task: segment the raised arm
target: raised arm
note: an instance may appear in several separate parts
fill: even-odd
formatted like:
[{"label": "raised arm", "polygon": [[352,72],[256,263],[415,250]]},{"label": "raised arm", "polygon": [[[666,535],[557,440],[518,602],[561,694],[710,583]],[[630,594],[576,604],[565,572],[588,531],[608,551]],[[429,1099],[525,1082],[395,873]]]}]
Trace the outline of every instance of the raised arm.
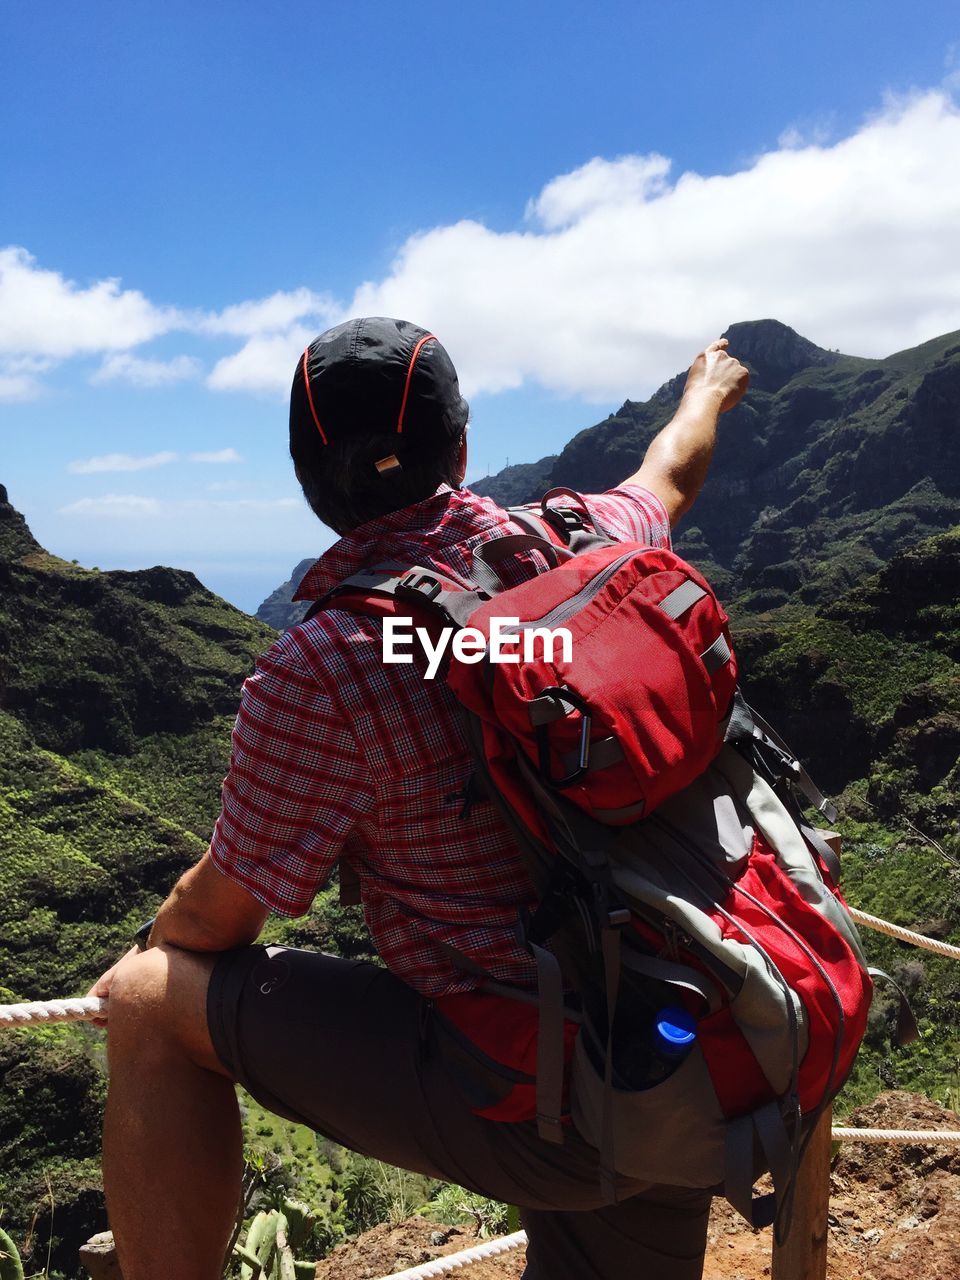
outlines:
[{"label": "raised arm", "polygon": [[728,339],[718,339],[697,356],[690,368],[680,404],[672,420],[657,435],[648,448],[641,467],[625,482],[644,486],[658,496],[664,504],[673,527],[692,505],[703,486],[713,454],[718,417],[738,403],[746,390],[750,378],[747,369],[727,352]]}]

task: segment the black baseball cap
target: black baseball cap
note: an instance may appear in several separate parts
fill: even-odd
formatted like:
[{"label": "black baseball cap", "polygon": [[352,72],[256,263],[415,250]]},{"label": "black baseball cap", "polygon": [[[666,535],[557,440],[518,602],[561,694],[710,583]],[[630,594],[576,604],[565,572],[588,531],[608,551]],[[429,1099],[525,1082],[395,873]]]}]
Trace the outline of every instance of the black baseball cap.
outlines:
[{"label": "black baseball cap", "polygon": [[382,317],[367,317],[350,320],[323,332],[308,345],[298,363],[293,382],[290,406],[291,430],[309,425],[326,447],[357,438],[358,433],[393,437],[390,450],[402,460],[445,444],[462,433],[468,419],[468,403],[461,397],[455,367],[436,336],[408,321]]}]

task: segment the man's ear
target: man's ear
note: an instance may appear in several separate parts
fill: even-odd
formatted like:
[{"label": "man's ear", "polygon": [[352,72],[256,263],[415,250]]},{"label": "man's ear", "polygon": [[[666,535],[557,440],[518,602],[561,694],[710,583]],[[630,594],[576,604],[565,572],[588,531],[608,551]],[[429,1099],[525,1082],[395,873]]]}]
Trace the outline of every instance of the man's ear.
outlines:
[{"label": "man's ear", "polygon": [[457,483],[462,486],[465,476],[467,467],[467,434],[465,430],[461,439],[457,467]]}]

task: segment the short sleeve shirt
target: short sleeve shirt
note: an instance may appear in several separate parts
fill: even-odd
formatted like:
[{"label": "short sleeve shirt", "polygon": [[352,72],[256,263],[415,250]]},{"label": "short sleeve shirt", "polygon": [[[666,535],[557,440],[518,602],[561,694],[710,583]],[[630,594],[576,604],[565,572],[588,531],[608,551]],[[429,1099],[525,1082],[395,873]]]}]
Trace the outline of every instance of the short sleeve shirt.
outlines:
[{"label": "short sleeve shirt", "polygon": [[[232,757],[210,850],[216,868],[273,911],[288,916],[303,915],[337,863],[347,863],[360,882],[364,915],[372,939],[387,968],[427,997],[471,991],[479,980],[450,962],[452,947],[502,983],[531,988],[536,985],[532,959],[516,938],[519,912],[534,905],[532,886],[514,838],[491,800],[464,801],[474,764],[454,698],[442,679],[426,680],[420,665],[384,665],[382,621],[336,608],[334,604],[279,637],[245,682],[232,740]],[[363,525],[329,549],[303,579],[297,598],[315,600],[361,568],[387,560],[431,567],[469,588],[473,548],[488,539],[528,531],[489,498],[442,486],[433,497]],[[609,535],[654,546],[669,546],[669,523],[661,501],[644,488],[628,485],[585,500],[591,514]],[[530,552],[514,559],[516,581],[543,567],[542,559]]]}]

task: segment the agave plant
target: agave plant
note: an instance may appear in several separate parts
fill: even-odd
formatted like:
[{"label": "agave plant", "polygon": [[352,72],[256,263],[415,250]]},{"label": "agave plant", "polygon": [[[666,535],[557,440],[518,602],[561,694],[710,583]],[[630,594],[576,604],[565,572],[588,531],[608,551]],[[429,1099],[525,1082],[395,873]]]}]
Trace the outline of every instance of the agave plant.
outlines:
[{"label": "agave plant", "polygon": [[[234,1246],[233,1253],[241,1261],[240,1280],[295,1280],[313,1276],[316,1268],[315,1261],[296,1262],[293,1252],[310,1238],[315,1221],[307,1206],[298,1201],[284,1199],[282,1210],[275,1209],[258,1213],[252,1221],[245,1241]],[[1,1272],[0,1280],[6,1280]]]},{"label": "agave plant", "polygon": [[24,1280],[24,1274],[18,1250],[8,1235],[0,1228],[0,1280]]}]

